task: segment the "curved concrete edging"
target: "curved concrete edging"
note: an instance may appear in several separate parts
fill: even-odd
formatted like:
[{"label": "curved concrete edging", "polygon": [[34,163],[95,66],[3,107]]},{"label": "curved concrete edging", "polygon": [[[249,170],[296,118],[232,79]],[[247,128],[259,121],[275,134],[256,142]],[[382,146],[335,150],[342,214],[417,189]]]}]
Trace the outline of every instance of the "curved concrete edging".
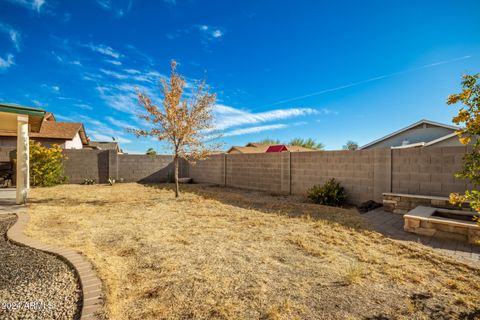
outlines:
[{"label": "curved concrete edging", "polygon": [[85,259],[82,255],[70,249],[60,249],[50,245],[46,245],[36,240],[26,236],[23,232],[29,218],[27,212],[16,212],[17,220],[13,226],[7,232],[7,238],[12,241],[18,244],[30,247],[46,252],[54,254],[71,265],[74,269],[80,281],[82,293],[81,297],[82,301],[82,305],[80,315],[80,319],[97,319],[96,312],[100,311],[102,307],[102,284],[90,262]]}]

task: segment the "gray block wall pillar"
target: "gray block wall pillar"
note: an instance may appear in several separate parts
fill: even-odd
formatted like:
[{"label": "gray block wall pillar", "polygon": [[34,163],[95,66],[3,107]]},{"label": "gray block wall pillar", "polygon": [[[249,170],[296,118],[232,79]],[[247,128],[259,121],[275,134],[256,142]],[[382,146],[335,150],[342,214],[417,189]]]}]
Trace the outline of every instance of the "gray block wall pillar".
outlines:
[{"label": "gray block wall pillar", "polygon": [[223,155],[223,159],[222,164],[223,162],[222,169],[221,169],[222,171],[223,184],[226,188],[227,184],[227,155],[225,152]]},{"label": "gray block wall pillar", "polygon": [[283,152],[280,154],[281,160],[281,192],[287,194],[291,195],[291,152],[286,151],[288,152]]},{"label": "gray block wall pillar", "polygon": [[108,153],[108,168],[109,178],[111,178],[117,180],[119,179],[118,172],[119,161],[118,160],[118,153],[114,150],[109,150]]},{"label": "gray block wall pillar", "polygon": [[382,194],[385,192],[392,192],[392,149],[374,149],[373,172],[373,200],[377,202],[382,202],[383,200]]}]

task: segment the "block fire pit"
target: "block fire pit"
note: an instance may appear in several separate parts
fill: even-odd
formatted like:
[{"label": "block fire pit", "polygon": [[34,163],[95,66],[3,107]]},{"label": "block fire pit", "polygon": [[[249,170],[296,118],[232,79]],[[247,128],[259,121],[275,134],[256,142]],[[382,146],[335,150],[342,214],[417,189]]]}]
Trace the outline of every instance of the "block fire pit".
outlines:
[{"label": "block fire pit", "polygon": [[423,206],[419,206],[404,215],[404,230],[410,232],[422,235],[454,238],[463,240],[473,244],[480,244],[480,226],[473,219],[476,213],[467,211],[446,209]]}]

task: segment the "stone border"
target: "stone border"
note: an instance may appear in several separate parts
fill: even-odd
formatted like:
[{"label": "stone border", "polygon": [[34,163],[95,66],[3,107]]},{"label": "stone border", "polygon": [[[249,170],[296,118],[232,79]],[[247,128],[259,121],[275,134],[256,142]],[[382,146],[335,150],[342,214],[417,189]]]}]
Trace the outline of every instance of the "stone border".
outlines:
[{"label": "stone border", "polygon": [[383,206],[384,210],[388,212],[392,212],[398,214],[405,214],[414,209],[418,206],[422,206],[439,208],[443,208],[455,210],[460,210],[471,211],[470,207],[469,202],[462,203],[461,206],[457,205],[452,205],[449,201],[448,197],[431,196],[411,194],[395,193],[383,193]]},{"label": "stone border", "polygon": [[17,244],[23,245],[56,255],[73,267],[79,279],[82,292],[81,296],[82,304],[80,315],[80,319],[84,320],[91,319],[97,319],[96,313],[102,309],[102,284],[90,262],[81,255],[73,250],[64,248],[62,249],[50,245],[46,245],[36,240],[26,236],[23,232],[28,222],[29,218],[27,212],[16,212],[17,220],[13,226],[7,232],[7,238]]}]

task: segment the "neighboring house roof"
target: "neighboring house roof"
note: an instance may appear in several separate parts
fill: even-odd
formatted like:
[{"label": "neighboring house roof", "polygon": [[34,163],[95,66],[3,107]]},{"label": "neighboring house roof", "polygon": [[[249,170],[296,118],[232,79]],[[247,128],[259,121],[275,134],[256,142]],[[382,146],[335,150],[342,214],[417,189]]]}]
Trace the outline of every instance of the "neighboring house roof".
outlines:
[{"label": "neighboring house roof", "polygon": [[[399,130],[389,134],[379,139],[373,141],[359,148],[361,150],[369,147],[385,140],[395,136],[411,129],[423,124],[427,124],[454,130],[458,130],[458,127],[433,121],[424,119],[421,120]],[[403,147],[407,147],[408,145],[407,146],[403,146]]]},{"label": "neighboring house roof", "polygon": [[459,135],[455,132],[452,133],[431,141],[427,143],[425,143],[425,147],[434,145],[449,139],[453,137],[455,137]]},{"label": "neighboring house roof", "polygon": [[272,145],[267,148],[266,153],[270,153],[279,152],[288,151],[287,147],[284,145]]},{"label": "neighboring house roof", "polygon": [[96,149],[103,150],[111,150],[120,151],[120,149],[118,143],[119,142],[109,141],[111,142],[94,141],[90,141],[88,144],[89,147],[92,147]]},{"label": "neighboring house roof", "polygon": [[0,112],[28,115],[29,117],[30,131],[35,132],[39,131],[45,114],[45,110],[38,108],[34,108],[8,103],[0,103]]},{"label": "neighboring house roof", "polygon": [[233,152],[242,153],[263,153],[267,150],[262,150],[258,148],[254,147],[248,147],[234,146],[230,148],[226,153],[235,153]]},{"label": "neighboring house roof", "polygon": [[49,112],[46,112],[44,117],[44,121],[56,121],[56,119],[53,113]]},{"label": "neighboring house roof", "polygon": [[300,146],[296,146],[286,145],[288,151],[295,152],[300,152],[315,151],[319,151],[317,150]]},{"label": "neighboring house roof", "polygon": [[[84,144],[88,144],[88,139],[86,135],[84,127],[82,123],[65,122],[47,121],[43,121],[39,132],[32,132],[29,137],[36,138],[61,139],[64,140],[72,140],[78,132],[83,145]],[[16,132],[2,132],[0,135],[3,136],[16,136]]]},{"label": "neighboring house roof", "polygon": [[264,153],[288,151],[295,152],[316,151],[312,149],[299,146],[293,146],[280,144],[280,145],[259,144],[257,143],[248,143],[245,147],[239,146],[234,146],[229,149],[226,153]]}]

